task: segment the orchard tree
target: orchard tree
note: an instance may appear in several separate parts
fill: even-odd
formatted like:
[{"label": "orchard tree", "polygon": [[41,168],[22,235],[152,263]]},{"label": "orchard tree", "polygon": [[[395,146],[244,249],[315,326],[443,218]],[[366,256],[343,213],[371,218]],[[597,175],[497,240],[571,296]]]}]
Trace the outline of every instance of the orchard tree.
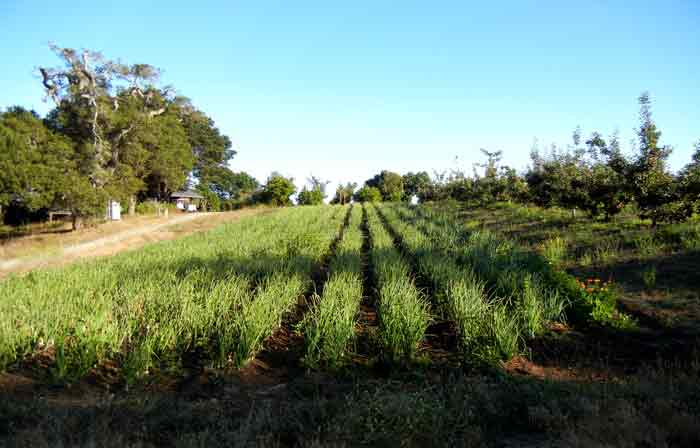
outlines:
[{"label": "orchard tree", "polygon": [[273,172],[267,180],[267,182],[260,195],[260,200],[265,203],[278,206],[287,206],[292,204],[290,197],[292,195],[296,192],[296,186],[294,185],[293,178],[287,178],[276,172]]},{"label": "orchard tree", "polygon": [[420,198],[430,187],[432,181],[428,173],[424,171],[416,173],[409,172],[403,176],[404,191],[406,198],[404,199],[409,200],[414,195]]},{"label": "orchard tree", "polygon": [[675,220],[678,216],[676,190],[673,177],[667,170],[667,160],[673,149],[669,146],[660,146],[659,141],[661,134],[652,118],[651,109],[651,101],[648,93],[644,92],[639,98],[640,112],[640,125],[637,131],[638,141],[638,155],[631,167],[630,172],[632,193],[636,202],[640,209],[640,217],[651,219],[653,227],[660,221]]},{"label": "orchard tree", "polygon": [[313,175],[307,180],[311,187],[304,186],[298,197],[298,205],[318,205],[322,204],[326,196],[326,188],[329,182],[327,181],[323,181]]},{"label": "orchard tree", "polygon": [[692,160],[681,172],[681,190],[682,198],[685,208],[685,215],[688,217],[695,213],[700,213],[700,139],[695,145],[695,150],[692,156]]},{"label": "orchard tree", "polygon": [[502,189],[502,195],[501,200],[509,202],[526,203],[530,201],[528,186],[524,178],[518,174],[516,170],[505,165],[501,170],[499,181],[503,185]]},{"label": "orchard tree", "polygon": [[538,205],[547,207],[558,206],[575,210],[587,202],[586,177],[587,173],[578,154],[567,151],[560,152],[554,145],[549,155],[543,156],[537,151],[531,152],[532,165],[525,177],[533,202]]},{"label": "orchard tree", "polygon": [[392,202],[401,201],[404,195],[404,188],[403,177],[400,175],[391,171],[383,170],[381,173],[366,181],[365,186],[377,188],[380,192],[383,200]]},{"label": "orchard tree", "polygon": [[208,169],[208,174],[198,185],[198,190],[209,190],[215,194],[222,200],[240,200],[254,192],[259,185],[256,179],[244,172],[233,172],[230,168],[223,166],[216,166]]},{"label": "orchard tree", "polygon": [[324,198],[323,194],[319,189],[315,188],[308,189],[308,187],[304,186],[298,195],[298,205],[319,205],[323,203]]},{"label": "orchard tree", "polygon": [[354,196],[356,201],[363,203],[367,202],[374,203],[382,201],[382,193],[378,188],[365,185],[356,192]]},{"label": "orchard tree", "polygon": [[502,157],[502,150],[492,152],[482,148],[480,150],[487,159],[485,163],[477,164],[476,167],[480,167],[484,169],[484,173],[483,177],[479,176],[475,169],[473,182],[472,199],[482,206],[491,203],[504,199],[504,194],[507,187],[499,175],[499,169],[498,165]]},{"label": "orchard tree", "polygon": [[609,145],[598,132],[594,132],[586,143],[591,162],[586,179],[586,188],[588,192],[588,200],[581,204],[581,208],[585,209],[593,216],[603,214],[606,221],[616,214],[620,213],[623,208],[630,200],[627,185],[626,175],[628,171],[629,163],[621,152],[618,138],[616,134],[611,135]]},{"label": "orchard tree", "polygon": [[337,204],[344,205],[350,203],[353,197],[357,184],[349,182],[346,185],[340,184],[336,189],[335,195],[331,201],[331,204]]}]

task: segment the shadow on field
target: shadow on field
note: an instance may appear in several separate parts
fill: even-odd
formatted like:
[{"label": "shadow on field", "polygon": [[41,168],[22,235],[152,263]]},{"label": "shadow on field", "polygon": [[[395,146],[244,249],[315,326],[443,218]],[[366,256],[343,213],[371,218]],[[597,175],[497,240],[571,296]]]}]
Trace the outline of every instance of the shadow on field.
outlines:
[{"label": "shadow on field", "polygon": [[[619,378],[642,371],[649,365],[663,365],[685,370],[700,362],[700,278],[696,273],[700,271],[700,252],[694,251],[638,261],[614,262],[601,267],[571,270],[579,278],[591,277],[611,280],[621,288],[622,297],[618,302],[618,308],[633,317],[639,323],[639,328],[626,330],[594,325],[584,328],[548,334],[529,343],[532,360],[538,366],[551,369],[551,375],[565,377],[577,376],[602,379]],[[667,315],[674,312],[688,317],[685,326],[667,324],[662,311]],[[655,267],[656,283],[651,290],[644,285],[643,274],[651,266]],[[669,308],[676,306],[677,310],[669,309],[659,311],[659,307]]]},{"label": "shadow on field", "polygon": [[422,378],[414,375],[385,379],[329,377],[317,374],[300,376],[272,387],[246,387],[229,378],[218,378],[208,394],[191,398],[171,393],[156,393],[140,390],[84,399],[73,391],[48,391],[42,398],[9,396],[0,401],[0,438],[5,446],[286,446],[396,446],[398,441],[403,446],[670,446],[692,447],[700,443],[697,371],[679,373],[670,378],[661,370],[621,383],[586,383],[566,381],[553,382],[490,371],[467,375],[456,370],[438,377]]},{"label": "shadow on field", "polygon": [[700,250],[668,254],[663,254],[641,260],[618,260],[599,266],[570,269],[571,273],[579,277],[597,277],[606,280],[611,280],[621,288],[623,297],[618,304],[621,310],[635,317],[641,325],[654,329],[679,338],[700,336],[700,256]]},{"label": "shadow on field", "polygon": [[685,288],[700,290],[700,250],[694,250],[667,255],[663,254],[653,257],[649,257],[642,260],[631,260],[615,261],[598,266],[593,266],[584,268],[580,267],[573,270],[577,275],[611,279],[615,282],[624,285],[626,291],[641,291],[644,287],[643,274],[645,270],[654,267],[655,271],[655,281],[654,288],[669,289],[677,288],[681,285]]}]

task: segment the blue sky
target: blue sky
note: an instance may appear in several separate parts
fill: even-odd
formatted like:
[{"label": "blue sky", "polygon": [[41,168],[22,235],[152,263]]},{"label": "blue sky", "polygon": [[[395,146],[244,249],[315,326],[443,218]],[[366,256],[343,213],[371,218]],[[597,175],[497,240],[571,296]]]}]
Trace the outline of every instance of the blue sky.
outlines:
[{"label": "blue sky", "polygon": [[0,61],[0,107],[18,104],[45,112],[40,83],[33,73],[34,67],[59,63],[46,46],[50,40],[62,46],[94,49],[129,63],[146,62],[165,70],[163,79],[209,114],[240,149],[231,168],[246,171],[263,181],[273,169],[295,177],[300,186],[310,173],[332,180],[361,182],[383,168],[401,172],[453,168],[455,155],[464,169],[479,158],[479,148],[504,150],[504,162],[521,169],[527,165],[531,142],[567,144],[577,124],[587,133],[595,129],[607,134],[618,128],[625,144],[632,138],[637,119],[637,98],[642,90],[650,90],[654,104],[654,117],[663,133],[662,142],[675,147],[670,165],[676,170],[689,161],[693,142],[700,139],[700,7],[699,1],[571,2],[363,1],[345,2],[321,1],[93,1],[50,2],[26,0],[0,1]]}]

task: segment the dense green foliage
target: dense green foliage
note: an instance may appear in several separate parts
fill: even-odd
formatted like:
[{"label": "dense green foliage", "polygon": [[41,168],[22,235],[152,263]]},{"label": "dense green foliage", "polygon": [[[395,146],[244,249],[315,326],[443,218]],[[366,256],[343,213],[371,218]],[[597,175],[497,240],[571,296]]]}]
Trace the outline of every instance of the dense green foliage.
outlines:
[{"label": "dense green foliage", "polygon": [[287,206],[292,204],[290,196],[296,192],[296,186],[295,186],[292,178],[288,178],[276,172],[271,174],[266,183],[258,195],[256,200],[260,202],[276,206]]},{"label": "dense green foliage", "polygon": [[399,201],[403,199],[404,195],[404,181],[402,176],[396,173],[385,170],[365,182],[365,187],[372,187],[378,189],[381,195],[383,201]]},{"label": "dense green foliage", "polygon": [[77,167],[74,161],[75,147],[69,139],[48,129],[36,114],[17,107],[0,114],[0,192],[0,207],[6,207],[12,204],[19,206],[30,212],[45,208],[56,202],[64,200],[66,194],[70,194],[75,189],[80,190]]},{"label": "dense green foliage", "polygon": [[588,139],[583,139],[581,129],[574,130],[572,144],[563,148],[552,145],[549,151],[542,151],[535,145],[531,151],[531,165],[522,175],[509,166],[500,166],[501,151],[481,150],[486,159],[484,163],[476,164],[472,177],[456,170],[449,174],[438,172],[432,180],[426,173],[407,173],[401,180],[393,173],[384,171],[367,181],[364,185],[379,188],[382,201],[408,200],[414,193],[422,202],[456,200],[473,207],[481,207],[499,202],[534,204],[544,207],[559,207],[573,211],[582,210],[592,217],[609,220],[629,205],[636,208],[640,217],[649,220],[653,226],[660,222],[677,222],[688,218],[698,211],[698,151],[693,157],[693,161],[675,175],[668,170],[667,161],[672,149],[659,143],[661,134],[652,118],[650,96],[644,92],[639,98],[640,120],[637,132],[637,153],[629,156],[623,153],[616,133],[606,140],[599,132],[592,132]]},{"label": "dense green foliage", "polygon": [[129,205],[130,213],[135,210],[136,201],[154,198],[167,201],[171,192],[196,184],[211,205],[240,200],[257,189],[257,182],[245,173],[233,173],[227,166],[234,154],[229,138],[219,131],[211,118],[194,107],[186,98],[174,95],[172,86],[159,87],[159,70],[147,64],[127,64],[107,59],[99,53],[86,50],[82,52],[52,45],[51,49],[62,62],[62,66],[39,69],[46,95],[55,105],[44,120],[15,106],[0,114],[0,144],[3,149],[0,161],[3,174],[0,184],[0,207],[13,207],[28,216],[39,209],[59,208],[71,210],[77,226],[83,217],[103,214],[108,200],[113,199]]},{"label": "dense green foliage", "polygon": [[318,205],[322,204],[326,196],[326,187],[328,183],[321,180],[313,176],[307,180],[311,188],[304,187],[297,196],[297,203],[300,205]]},{"label": "dense green foliage", "polygon": [[354,198],[357,201],[361,203],[369,202],[370,203],[375,202],[379,202],[382,200],[382,196],[381,192],[378,188],[369,186],[364,186],[355,193]]},{"label": "dense green foliage", "polygon": [[336,189],[335,195],[331,201],[332,204],[337,204],[344,205],[350,203],[353,197],[354,192],[357,186],[357,183],[348,183],[344,185],[340,184]]}]

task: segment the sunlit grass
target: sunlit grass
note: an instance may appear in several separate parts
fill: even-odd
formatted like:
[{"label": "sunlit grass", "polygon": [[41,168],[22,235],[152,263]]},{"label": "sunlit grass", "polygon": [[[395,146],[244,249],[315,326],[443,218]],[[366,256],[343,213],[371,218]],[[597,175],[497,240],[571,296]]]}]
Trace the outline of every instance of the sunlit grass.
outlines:
[{"label": "sunlit grass", "polygon": [[321,297],[316,297],[315,304],[305,319],[302,326],[304,332],[306,344],[305,364],[314,367],[324,364],[331,368],[337,368],[344,363],[348,347],[354,339],[357,313],[362,297],[363,288],[361,255],[362,243],[362,235],[360,227],[362,212],[360,206],[352,206],[349,222],[338,245],[335,256],[329,265],[330,277],[326,283]]},{"label": "sunlit grass", "polygon": [[370,205],[367,209],[367,223],[371,239],[371,261],[378,290],[378,311],[380,323],[380,337],[382,345],[389,355],[395,360],[412,358],[416,352],[418,345],[422,340],[430,318],[428,303],[416,286],[411,276],[409,264],[394,246],[393,240],[380,221],[375,208]]},{"label": "sunlit grass", "polygon": [[263,216],[252,217],[178,240],[151,245],[141,250],[94,262],[83,262],[65,268],[32,272],[22,277],[10,277],[0,283],[0,369],[41,352],[54,357],[52,372],[59,381],[80,378],[90,369],[108,360],[118,363],[127,381],[136,380],[154,368],[170,366],[177,367],[186,353],[199,350],[208,362],[219,365],[229,362],[240,365],[249,359],[306,287],[312,270],[326,251],[342,220],[337,207],[316,207],[303,209],[287,209]]}]

